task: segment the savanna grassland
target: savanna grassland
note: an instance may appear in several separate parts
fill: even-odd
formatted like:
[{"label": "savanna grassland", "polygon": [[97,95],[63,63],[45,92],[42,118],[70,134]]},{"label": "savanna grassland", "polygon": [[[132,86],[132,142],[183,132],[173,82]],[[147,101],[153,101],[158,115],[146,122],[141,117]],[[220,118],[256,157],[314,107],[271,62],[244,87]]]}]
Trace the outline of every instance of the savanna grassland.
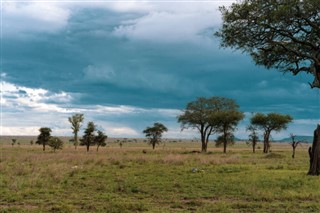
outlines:
[{"label": "savanna grassland", "polygon": [[141,141],[137,143],[125,143],[121,149],[117,143],[109,142],[107,147],[101,147],[98,152],[92,146],[88,154],[83,146],[75,150],[73,146],[66,144],[63,150],[51,151],[49,146],[44,153],[41,146],[25,144],[11,146],[9,140],[2,140],[0,170],[0,204],[1,212],[320,212],[320,177],[306,175],[309,164],[307,149],[308,145],[298,146],[295,159],[291,158],[292,150],[289,144],[272,144],[271,154],[263,154],[261,149],[253,154],[250,147],[243,143],[236,143],[233,147],[228,147],[227,154],[222,154],[222,148],[215,148],[211,142],[207,155],[192,151],[200,151],[200,144],[195,142],[169,142],[157,146],[155,150]]}]

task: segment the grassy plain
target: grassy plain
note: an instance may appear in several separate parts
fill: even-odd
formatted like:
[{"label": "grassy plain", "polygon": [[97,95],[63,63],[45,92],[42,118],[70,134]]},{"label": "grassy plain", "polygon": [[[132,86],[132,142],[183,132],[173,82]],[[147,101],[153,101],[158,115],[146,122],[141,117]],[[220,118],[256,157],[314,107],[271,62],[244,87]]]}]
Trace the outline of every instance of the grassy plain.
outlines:
[{"label": "grassy plain", "polygon": [[297,148],[296,159],[291,158],[291,147],[287,144],[273,144],[271,153],[267,155],[262,153],[261,149],[253,154],[250,147],[243,143],[236,143],[233,147],[229,147],[227,155],[222,153],[222,148],[215,148],[212,143],[207,154],[202,154],[191,151],[200,150],[200,144],[193,142],[167,143],[157,146],[155,150],[143,142],[133,143],[125,143],[121,149],[118,144],[112,142],[106,147],[101,147],[98,153],[93,146],[88,154],[82,146],[76,150],[70,145],[65,145],[64,149],[54,153],[49,149],[43,153],[41,145],[28,145],[29,138],[19,145],[11,146],[9,140],[2,140],[0,164],[0,206],[1,212],[320,212],[320,178],[307,176],[308,164],[307,144]]}]

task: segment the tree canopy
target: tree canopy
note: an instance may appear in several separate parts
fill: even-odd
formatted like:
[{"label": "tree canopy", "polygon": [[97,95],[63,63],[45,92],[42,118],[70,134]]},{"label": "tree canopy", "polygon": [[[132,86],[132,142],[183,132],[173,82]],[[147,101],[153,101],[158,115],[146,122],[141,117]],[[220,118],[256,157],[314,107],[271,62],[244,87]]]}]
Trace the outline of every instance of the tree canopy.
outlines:
[{"label": "tree canopy", "polygon": [[[215,97],[207,98],[201,97],[193,101],[188,103],[185,109],[182,114],[178,116],[178,121],[181,125],[182,131],[183,129],[192,128],[196,129],[200,132],[201,138],[202,147],[201,151],[206,153],[210,135],[216,132],[221,132],[221,128],[224,121],[230,121],[233,119],[227,120],[229,119],[224,120],[224,116],[228,115],[228,112],[235,112],[233,115],[237,114],[239,106],[235,102],[234,100],[222,97]],[[238,123],[236,122],[232,124],[231,123],[227,124],[230,132],[232,127],[236,127],[233,125]]]},{"label": "tree canopy", "polygon": [[71,124],[71,129],[73,130],[74,136],[74,140],[73,138],[75,147],[76,148],[78,144],[78,133],[81,127],[81,125],[84,119],[84,115],[82,114],[74,114],[73,116],[69,117],[68,116],[68,120]]},{"label": "tree canopy", "polygon": [[168,131],[167,127],[160,123],[153,123],[155,124],[151,127],[147,127],[143,132],[148,139],[149,139],[149,142],[152,146],[154,150],[155,146],[155,145],[160,143],[161,142],[161,138],[163,133]]},{"label": "tree canopy", "polygon": [[96,130],[96,127],[94,123],[92,122],[88,122],[87,127],[84,132],[84,134],[81,140],[80,146],[81,145],[82,145],[86,146],[87,150],[87,152],[89,151],[89,147],[95,144],[95,134],[94,134]]},{"label": "tree canopy", "polygon": [[50,139],[52,130],[50,128],[46,127],[41,127],[39,130],[40,134],[38,135],[36,143],[42,145],[43,145],[43,151],[45,151],[45,147],[49,140]]},{"label": "tree canopy", "polygon": [[277,113],[273,113],[265,114],[261,113],[258,113],[254,114],[250,121],[252,125],[264,131],[264,152],[268,154],[270,146],[269,142],[269,138],[272,131],[274,131],[278,132],[284,129],[286,129],[289,123],[292,122],[293,118],[289,115],[284,115]]},{"label": "tree canopy", "polygon": [[268,1],[256,0],[243,0],[232,4],[229,8],[222,6],[220,10],[222,14],[223,22],[221,29],[215,33],[221,40],[221,46],[234,48],[250,54],[251,56],[258,65],[262,65],[268,68],[274,68],[286,72],[291,72],[295,75],[301,72],[305,72],[314,75],[314,81],[309,85],[320,88],[320,18],[319,12],[320,8],[319,0],[272,0]]}]

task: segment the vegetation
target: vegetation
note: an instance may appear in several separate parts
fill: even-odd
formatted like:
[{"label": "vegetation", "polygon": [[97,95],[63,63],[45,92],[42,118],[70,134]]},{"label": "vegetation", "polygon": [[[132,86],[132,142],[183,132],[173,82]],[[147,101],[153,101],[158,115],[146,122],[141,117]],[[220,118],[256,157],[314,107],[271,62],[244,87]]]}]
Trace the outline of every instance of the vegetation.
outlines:
[{"label": "vegetation", "polygon": [[87,150],[88,153],[90,146],[94,145],[96,141],[94,140],[96,139],[95,136],[96,127],[94,123],[92,122],[88,122],[87,127],[84,132],[84,134],[81,140],[80,146],[81,145],[86,146]]},{"label": "vegetation", "polygon": [[319,46],[320,40],[320,18],[319,14],[320,8],[319,0],[287,0],[271,1],[249,0],[245,0],[233,3],[231,7],[219,7],[222,14],[223,22],[221,30],[215,34],[221,38],[221,43],[222,47],[230,47],[241,50],[250,54],[255,62],[268,68],[275,68],[285,72],[290,72],[296,75],[301,72],[305,72],[314,76],[314,80],[310,87],[320,87],[320,50]]},{"label": "vegetation", "polygon": [[314,137],[312,147],[309,148],[310,165],[308,174],[311,175],[319,175],[320,173],[320,147],[319,149],[320,143],[320,125],[318,124],[316,129],[314,132]]},{"label": "vegetation", "polygon": [[[215,128],[217,133],[221,133],[217,140],[218,145],[220,140],[221,141],[223,145],[223,152],[226,153],[227,145],[234,142],[233,141],[234,137],[233,133],[235,130],[240,120],[244,119],[244,115],[243,113],[238,111],[239,106],[234,103],[229,105],[230,109],[219,109],[219,110],[214,117],[213,123],[214,121],[215,123]],[[231,100],[230,103],[232,103]]]},{"label": "vegetation", "polygon": [[207,149],[210,135],[216,132],[222,132],[223,134],[222,138],[224,142],[224,153],[226,150],[228,135],[233,132],[237,125],[240,120],[244,117],[242,113],[237,111],[239,107],[234,100],[222,97],[217,97],[205,98],[201,97],[196,100],[191,102],[187,104],[186,110],[184,110],[182,114],[178,116],[178,122],[181,123],[182,131],[183,129],[192,128],[196,129],[200,132],[201,138],[201,145],[202,143],[201,152],[207,152]]},{"label": "vegetation", "polygon": [[264,148],[263,153],[268,153],[270,148],[270,144],[269,139],[272,131],[274,131],[278,132],[284,129],[286,129],[288,124],[293,120],[291,116],[289,115],[284,115],[277,113],[271,113],[265,114],[261,113],[258,113],[254,114],[250,121],[252,126],[254,126],[264,131],[263,135],[264,137]]},{"label": "vegetation", "polygon": [[45,151],[45,147],[47,143],[48,143],[51,136],[51,134],[52,130],[50,128],[46,127],[41,127],[39,130],[40,133],[37,139],[36,143],[40,145],[43,145],[43,151]]},{"label": "vegetation", "polygon": [[294,134],[290,134],[290,136],[292,140],[292,141],[288,143],[292,146],[293,151],[292,154],[292,158],[295,158],[295,152],[296,148],[300,143],[300,146],[303,141],[297,141],[295,140],[296,136]]},{"label": "vegetation", "polygon": [[54,151],[54,152],[58,149],[62,149],[63,147],[63,142],[60,138],[56,137],[50,137],[48,144]]},{"label": "vegetation", "polygon": [[71,127],[73,131],[74,135],[73,141],[74,143],[75,149],[77,148],[78,144],[78,133],[81,127],[81,125],[84,119],[84,115],[82,114],[76,114],[68,118],[68,120],[71,124]]},{"label": "vegetation", "polygon": [[99,148],[101,145],[102,147],[106,146],[106,141],[108,137],[108,136],[103,133],[102,131],[98,130],[97,134],[99,135],[95,136],[95,143],[97,146],[97,152]]},{"label": "vegetation", "polygon": [[108,143],[108,149],[102,149],[97,152],[84,153],[85,147],[79,147],[76,153],[73,145],[67,145],[68,138],[62,138],[65,142],[64,149],[54,154],[48,153],[43,153],[41,147],[29,145],[30,138],[24,139],[18,137],[22,148],[16,149],[11,148],[11,137],[6,141],[2,141],[0,168],[0,208],[2,212],[283,212],[320,212],[320,179],[316,177],[306,176],[308,163],[307,145],[296,150],[296,159],[292,161],[292,148],[286,143],[281,144],[275,143],[273,152],[267,155],[253,154],[251,148],[244,143],[236,142],[234,146],[230,147],[227,154],[219,153],[217,148],[209,144],[207,154],[192,153],[199,148],[197,143],[184,141],[180,143],[167,142],[165,148],[143,153],[147,145],[141,141],[137,143],[128,143],[122,148],[112,140]]},{"label": "vegetation", "polygon": [[155,124],[151,127],[147,127],[143,132],[145,135],[149,140],[149,144],[151,144],[153,149],[155,149],[155,145],[160,143],[161,142],[161,138],[163,133],[168,131],[168,130],[163,124],[159,123],[153,123]]},{"label": "vegetation", "polygon": [[250,125],[246,128],[248,129],[246,130],[252,132],[249,135],[249,140],[248,144],[251,144],[252,145],[253,153],[255,153],[256,146],[259,140],[259,137],[257,133],[257,129],[254,125]]}]

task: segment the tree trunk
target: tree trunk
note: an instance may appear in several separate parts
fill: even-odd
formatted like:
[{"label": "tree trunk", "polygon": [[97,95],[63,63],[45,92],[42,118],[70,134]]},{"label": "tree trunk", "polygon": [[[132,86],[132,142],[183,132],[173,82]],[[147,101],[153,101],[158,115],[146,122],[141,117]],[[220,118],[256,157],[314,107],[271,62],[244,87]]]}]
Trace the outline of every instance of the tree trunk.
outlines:
[{"label": "tree trunk", "polygon": [[255,153],[255,145],[256,145],[253,141],[253,153]]},{"label": "tree trunk", "polygon": [[202,132],[201,135],[201,140],[202,146],[201,151],[202,153],[206,153],[207,151],[207,147],[206,138],[204,134]]},{"label": "tree trunk", "polygon": [[43,143],[43,151],[45,151],[45,143]]},{"label": "tree trunk", "polygon": [[153,151],[155,148],[155,143],[152,143]]},{"label": "tree trunk", "polygon": [[309,170],[308,175],[319,175],[320,171],[320,126],[318,123],[317,127],[314,132],[314,137],[312,147],[309,148],[310,166]]},{"label": "tree trunk", "polygon": [[78,138],[77,133],[75,133],[74,138],[74,144],[76,150],[77,148],[78,142]]},{"label": "tree trunk", "polygon": [[96,150],[98,153],[99,145],[97,145],[97,146],[97,150]]},{"label": "tree trunk", "polygon": [[293,151],[292,158],[295,158],[295,151],[296,147],[294,145],[293,147]]},{"label": "tree trunk", "polygon": [[87,145],[87,152],[89,152],[89,145]]},{"label": "tree trunk", "polygon": [[270,148],[269,142],[270,132],[267,131],[264,136],[264,153],[268,153],[269,151],[269,146]]}]

